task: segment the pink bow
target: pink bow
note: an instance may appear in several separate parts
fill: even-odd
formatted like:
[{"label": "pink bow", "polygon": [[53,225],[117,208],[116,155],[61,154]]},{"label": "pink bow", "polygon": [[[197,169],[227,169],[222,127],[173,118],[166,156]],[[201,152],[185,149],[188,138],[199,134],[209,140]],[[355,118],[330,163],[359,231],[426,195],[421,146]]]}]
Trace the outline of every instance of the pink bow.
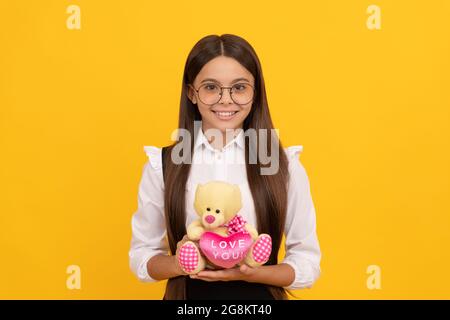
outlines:
[{"label": "pink bow", "polygon": [[236,215],[233,219],[226,223],[221,226],[223,226],[228,228],[227,232],[228,232],[229,235],[239,232],[249,233],[248,232],[244,227],[246,223],[246,222],[244,218],[240,215]]}]

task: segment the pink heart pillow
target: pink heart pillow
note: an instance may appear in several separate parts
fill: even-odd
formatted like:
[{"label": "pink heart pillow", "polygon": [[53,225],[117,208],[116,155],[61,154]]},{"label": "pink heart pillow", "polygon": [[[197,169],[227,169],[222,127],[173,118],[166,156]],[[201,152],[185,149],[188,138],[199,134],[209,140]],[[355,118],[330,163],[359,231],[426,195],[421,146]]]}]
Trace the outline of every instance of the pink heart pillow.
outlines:
[{"label": "pink heart pillow", "polygon": [[245,258],[253,242],[250,234],[241,231],[228,236],[224,237],[213,232],[205,231],[201,237],[199,243],[200,248],[204,255],[215,265],[225,268],[231,268]]}]

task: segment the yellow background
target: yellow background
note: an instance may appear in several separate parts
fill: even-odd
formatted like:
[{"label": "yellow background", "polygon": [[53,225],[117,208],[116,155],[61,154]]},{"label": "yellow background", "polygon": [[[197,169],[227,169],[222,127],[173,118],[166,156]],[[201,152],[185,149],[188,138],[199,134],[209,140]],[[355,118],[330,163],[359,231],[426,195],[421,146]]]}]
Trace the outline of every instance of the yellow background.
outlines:
[{"label": "yellow background", "polygon": [[[189,51],[198,39],[208,34],[234,33],[246,38],[255,48],[262,62],[272,116],[285,146],[300,144],[305,147],[300,159],[308,172],[317,213],[318,234],[323,254],[321,277],[312,289],[295,292],[303,299],[339,299],[450,298],[450,191],[450,1],[222,1],[11,1],[0,2],[0,293],[0,298],[111,299],[161,299],[165,283],[143,284],[131,273],[128,264],[131,216],[137,207],[137,189],[145,160],[144,145],[166,146],[177,123],[183,67]],[[81,266],[81,290],[67,290],[66,285],[66,267],[73,264]],[[381,291],[366,288],[366,267],[373,264],[381,267]],[[68,30],[66,9],[71,3],[81,7],[81,30]],[[372,4],[381,7],[381,30],[368,30],[366,8]]]}]

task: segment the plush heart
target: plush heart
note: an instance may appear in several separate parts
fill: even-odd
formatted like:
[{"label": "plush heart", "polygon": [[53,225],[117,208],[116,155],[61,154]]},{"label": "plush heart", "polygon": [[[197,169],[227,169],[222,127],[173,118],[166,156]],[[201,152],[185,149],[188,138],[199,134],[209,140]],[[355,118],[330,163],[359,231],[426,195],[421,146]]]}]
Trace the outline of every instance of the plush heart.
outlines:
[{"label": "plush heart", "polygon": [[243,259],[244,259],[253,242],[250,234],[241,231],[228,236],[224,237],[213,232],[205,231],[201,237],[199,243],[200,249],[209,260],[216,265],[225,268],[232,268]]}]

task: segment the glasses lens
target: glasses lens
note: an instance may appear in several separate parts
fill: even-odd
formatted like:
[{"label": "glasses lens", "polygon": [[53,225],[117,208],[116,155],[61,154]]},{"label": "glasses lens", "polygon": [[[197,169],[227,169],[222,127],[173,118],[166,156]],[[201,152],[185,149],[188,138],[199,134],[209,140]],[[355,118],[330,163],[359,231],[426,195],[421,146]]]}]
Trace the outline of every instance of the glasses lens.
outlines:
[{"label": "glasses lens", "polygon": [[250,102],[253,98],[253,96],[254,92],[253,87],[248,84],[244,83],[240,83],[233,85],[233,86],[231,90],[232,94],[232,96],[231,94],[233,101],[237,104],[246,104]]},{"label": "glasses lens", "polygon": [[212,84],[206,84],[200,87],[198,92],[200,100],[204,103],[207,104],[213,104],[217,103],[220,99],[220,87],[216,84],[210,83]]}]

